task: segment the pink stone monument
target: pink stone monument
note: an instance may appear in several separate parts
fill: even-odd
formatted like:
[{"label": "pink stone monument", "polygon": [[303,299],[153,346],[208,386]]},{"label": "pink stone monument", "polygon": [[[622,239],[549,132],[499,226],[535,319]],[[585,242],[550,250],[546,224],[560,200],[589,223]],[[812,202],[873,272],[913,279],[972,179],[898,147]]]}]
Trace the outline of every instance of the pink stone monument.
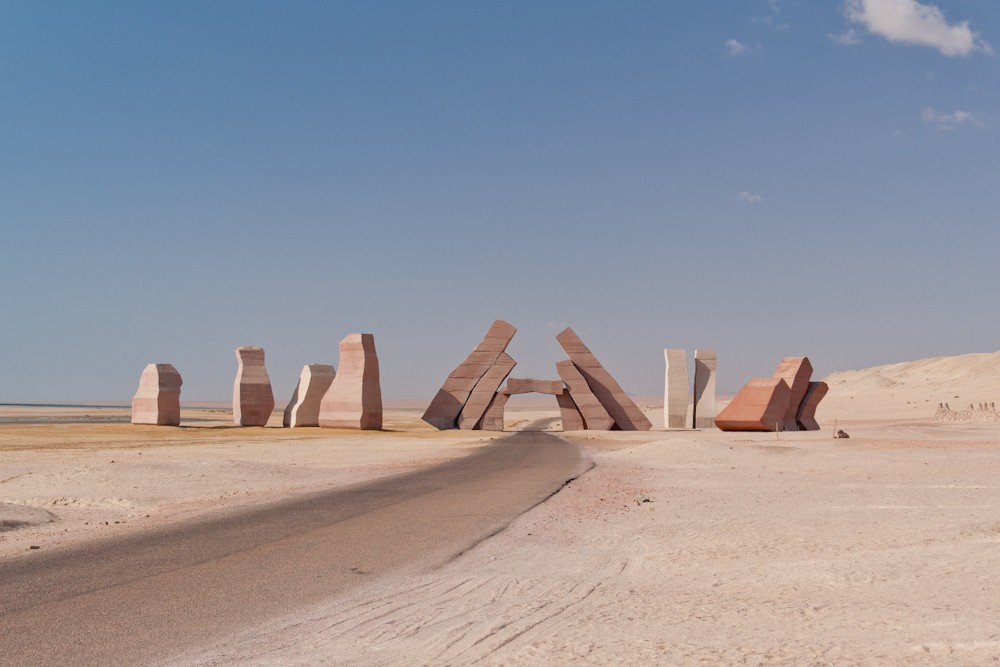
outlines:
[{"label": "pink stone monument", "polygon": [[693,428],[700,429],[712,428],[715,424],[716,408],[716,379],[717,357],[714,349],[695,349],[694,393],[693,416]]},{"label": "pink stone monument", "polygon": [[800,429],[796,419],[799,407],[808,389],[812,372],[812,367],[807,357],[787,357],[782,359],[772,377],[783,379],[789,387],[790,391],[789,401],[783,419],[783,431],[795,431]]},{"label": "pink stone monument", "polygon": [[147,365],[141,375],[138,389],[132,400],[131,423],[171,426],[180,425],[180,408],[179,399],[182,383],[181,374],[169,363],[152,363]]},{"label": "pink stone monument", "polygon": [[590,389],[586,380],[571,360],[563,360],[556,363],[557,371],[560,377],[566,386],[574,404],[581,414],[584,421],[584,427],[588,430],[610,430],[614,424],[614,421],[603,406]]},{"label": "pink stone monument", "polygon": [[299,380],[292,397],[285,409],[283,416],[283,427],[314,427],[319,426],[319,419],[320,405],[323,397],[336,377],[336,370],[332,365],[310,364],[303,367]]},{"label": "pink stone monument", "polygon": [[463,408],[458,418],[457,426],[461,429],[474,429],[481,420],[498,389],[516,365],[515,361],[504,352],[500,354],[497,360],[475,386]]},{"label": "pink stone monument", "polygon": [[629,398],[611,375],[602,365],[571,328],[567,328],[555,337],[568,356],[586,380],[590,389],[614,420],[617,427],[622,430],[649,430],[652,425],[634,402]]},{"label": "pink stone monument", "polygon": [[457,427],[459,416],[477,385],[498,361],[515,333],[517,329],[503,320],[495,320],[484,338],[461,364],[451,372],[421,418],[438,429],[451,429]]},{"label": "pink stone monument", "polygon": [[234,422],[241,426],[265,426],[275,406],[272,388],[264,363],[264,349],[257,346],[243,346],[236,349],[236,355],[239,365],[234,385],[233,404]]},{"label": "pink stone monument", "polygon": [[568,390],[555,395],[560,409],[562,428],[563,432],[585,430],[586,428],[583,416],[575,403]]},{"label": "pink stone monument", "polygon": [[340,342],[340,369],[321,402],[318,424],[322,427],[369,430],[382,429],[383,413],[378,362],[373,334],[350,334]]},{"label": "pink stone monument", "polygon": [[505,426],[504,421],[505,405],[511,396],[502,392],[497,392],[493,397],[484,414],[480,421],[476,426],[476,430],[493,431],[503,431]]},{"label": "pink stone monument", "polygon": [[815,413],[820,402],[828,391],[828,385],[824,382],[810,382],[805,395],[798,409],[796,419],[801,429],[806,431],[819,430],[819,425],[815,418]]},{"label": "pink stone monument", "polygon": [[781,428],[790,397],[790,390],[783,378],[757,378],[750,380],[718,415],[715,420],[716,427],[724,431],[774,431]]}]

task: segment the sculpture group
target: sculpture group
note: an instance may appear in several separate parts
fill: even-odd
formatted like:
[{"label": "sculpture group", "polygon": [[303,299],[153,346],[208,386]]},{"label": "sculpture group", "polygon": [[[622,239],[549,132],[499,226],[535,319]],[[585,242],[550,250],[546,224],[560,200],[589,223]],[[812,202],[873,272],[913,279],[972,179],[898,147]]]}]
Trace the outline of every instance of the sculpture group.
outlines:
[{"label": "sculpture group", "polygon": [[818,405],[829,389],[825,382],[810,382],[812,367],[807,357],[789,357],[782,360],[771,378],[757,378],[750,380],[718,415],[715,421],[718,428],[725,431],[780,431],[819,430],[815,414]]},{"label": "sculpture group", "polygon": [[[560,380],[508,378],[517,363],[505,352],[517,329],[505,321],[497,320],[491,325],[484,338],[460,365],[450,373],[423,415],[423,420],[439,429],[466,429],[504,431],[504,408],[511,395],[534,392],[554,395],[560,408],[564,430],[648,430],[652,425],[572,329],[567,328],[555,337],[569,358],[555,364]],[[500,389],[506,379],[508,385]]]},{"label": "sculpture group", "polygon": [[[347,429],[378,430],[382,427],[383,412],[378,361],[372,334],[349,334],[339,344],[341,370],[339,375],[332,365],[311,364],[304,366],[292,397],[284,411],[282,423],[284,427],[316,426]],[[266,369],[264,348],[256,346],[242,346],[235,350],[238,365],[233,391],[233,420],[239,426],[265,426],[274,411],[275,403],[271,382]],[[132,401],[132,424],[180,425],[180,375],[171,364],[149,364],[141,375],[139,388]]]}]

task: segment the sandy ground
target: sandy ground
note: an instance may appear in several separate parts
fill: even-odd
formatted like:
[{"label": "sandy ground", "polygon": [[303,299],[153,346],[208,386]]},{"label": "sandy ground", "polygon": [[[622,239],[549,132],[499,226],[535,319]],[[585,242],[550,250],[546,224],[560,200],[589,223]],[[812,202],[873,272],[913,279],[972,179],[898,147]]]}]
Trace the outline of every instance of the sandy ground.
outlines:
[{"label": "sandy ground", "polygon": [[[994,425],[937,425],[928,418],[869,419],[840,419],[852,438],[832,440],[832,422],[823,420],[820,433],[728,434],[713,430],[569,434],[597,462],[594,469],[498,534],[439,569],[401,574],[207,646],[190,647],[176,664],[831,664],[982,664],[1000,661],[1000,427]],[[154,520],[174,521],[225,503],[246,503],[357,480],[460,455],[482,444],[482,435],[424,430],[369,434],[218,428],[201,421],[199,428],[161,429],[101,424],[0,424],[0,502],[55,513],[54,523],[0,532],[0,556],[124,529]],[[541,408],[512,413],[507,424],[558,427],[556,410]],[[418,410],[394,415],[390,423],[417,430]],[[663,423],[658,410],[649,411],[655,425]]]}]

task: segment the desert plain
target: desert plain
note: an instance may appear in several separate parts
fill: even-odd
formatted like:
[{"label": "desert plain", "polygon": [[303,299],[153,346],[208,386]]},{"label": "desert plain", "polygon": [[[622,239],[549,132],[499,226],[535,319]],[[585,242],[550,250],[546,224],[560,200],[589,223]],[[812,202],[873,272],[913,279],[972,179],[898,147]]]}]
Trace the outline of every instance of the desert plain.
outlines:
[{"label": "desert plain", "polygon": [[[726,433],[716,430],[664,430],[658,401],[638,399],[655,428],[647,432],[561,432],[555,400],[511,403],[504,433],[435,430],[419,420],[424,404],[388,403],[383,432],[280,428],[280,411],[265,428],[235,428],[225,407],[186,407],[179,427],[132,426],[126,408],[0,407],[0,570],[47,554],[314,492],[356,485],[455,461],[492,447],[519,430],[543,430],[574,444],[588,463],[556,493],[473,543],[334,588],[292,610],[195,642],[179,641],[150,662],[175,665],[618,664],[712,665],[717,664],[986,664],[1000,657],[1000,424],[934,423],[936,404],[948,400],[953,408],[1000,399],[1000,353],[951,357],[833,374],[819,412],[820,432]],[[0,664],[15,662],[0,647]],[[833,438],[835,428],[848,432],[848,439]]]}]

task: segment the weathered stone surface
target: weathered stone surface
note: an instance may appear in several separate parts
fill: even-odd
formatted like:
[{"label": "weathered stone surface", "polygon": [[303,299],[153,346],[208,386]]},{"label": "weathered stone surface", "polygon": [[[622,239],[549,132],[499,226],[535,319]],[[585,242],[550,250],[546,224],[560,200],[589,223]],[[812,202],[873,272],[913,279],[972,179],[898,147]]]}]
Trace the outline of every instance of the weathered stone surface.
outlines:
[{"label": "weathered stone surface", "polygon": [[800,404],[808,389],[812,370],[811,365],[807,357],[788,357],[782,359],[772,377],[784,379],[790,390],[789,403],[783,418],[783,430],[790,431],[800,430],[796,418]]},{"label": "weathered stone surface", "polygon": [[540,393],[554,395],[558,395],[562,393],[564,389],[562,380],[544,380],[525,378],[509,378],[507,384],[502,393],[510,395],[529,393]]},{"label": "weathered stone surface", "polygon": [[615,425],[622,430],[650,430],[651,424],[635,403],[628,397],[608,371],[602,365],[571,328],[567,328],[555,337],[570,359],[576,366],[585,379],[592,392],[615,421]]},{"label": "weathered stone surface", "polygon": [[233,404],[234,422],[241,426],[265,426],[275,406],[272,388],[265,366],[263,348],[256,346],[243,346],[236,349],[236,356],[239,364],[234,386]]},{"label": "weathered stone surface", "polygon": [[379,368],[373,335],[354,333],[345,337],[339,344],[339,370],[321,402],[318,424],[322,427],[369,430],[378,430],[382,428],[383,416]]},{"label": "weathered stone surface", "polygon": [[685,428],[687,424],[687,415],[689,392],[689,383],[687,366],[686,349],[664,349],[665,369],[664,394],[664,428]]},{"label": "weathered stone surface", "polygon": [[692,422],[695,429],[711,428],[715,425],[716,407],[716,378],[717,362],[716,351],[712,349],[695,349],[695,358],[694,401]]},{"label": "weathered stone surface", "polygon": [[800,428],[807,431],[814,430],[819,430],[819,425],[815,418],[816,409],[821,401],[828,391],[828,385],[824,382],[810,382],[807,391],[800,404],[796,418]]},{"label": "weathered stone surface", "polygon": [[299,380],[292,397],[285,409],[283,416],[283,427],[304,427],[319,426],[319,416],[320,406],[323,398],[336,376],[335,366],[319,364],[310,364],[303,367]]},{"label": "weathered stone surface", "polygon": [[141,375],[138,389],[132,400],[131,409],[131,423],[172,426],[180,425],[180,408],[179,399],[182,383],[181,374],[169,363],[152,363],[147,365]]},{"label": "weathered stone surface", "polygon": [[497,360],[475,386],[459,416],[457,424],[460,429],[474,429],[483,416],[498,389],[516,365],[515,361],[506,353],[502,353]]},{"label": "weathered stone surface", "polygon": [[575,403],[567,389],[556,395],[556,398],[560,409],[562,426],[563,432],[585,430],[585,424],[583,416]]},{"label": "weathered stone surface", "polygon": [[790,395],[790,390],[786,382],[779,378],[756,378],[749,381],[723,410],[718,415],[715,420],[715,426],[724,431],[774,431],[781,428]]},{"label": "weathered stone surface", "polygon": [[476,385],[497,361],[516,332],[516,328],[503,320],[495,320],[484,338],[461,364],[451,372],[421,418],[438,429],[450,429],[456,427],[458,418]]},{"label": "weathered stone surface", "polygon": [[504,418],[505,406],[510,396],[501,392],[497,392],[494,396],[487,408],[481,420],[476,426],[476,430],[493,431],[504,431]]},{"label": "weathered stone surface", "polygon": [[586,380],[571,360],[563,360],[556,363],[558,374],[567,387],[573,401],[583,417],[585,430],[610,430],[614,425],[614,420],[593,393]]}]

